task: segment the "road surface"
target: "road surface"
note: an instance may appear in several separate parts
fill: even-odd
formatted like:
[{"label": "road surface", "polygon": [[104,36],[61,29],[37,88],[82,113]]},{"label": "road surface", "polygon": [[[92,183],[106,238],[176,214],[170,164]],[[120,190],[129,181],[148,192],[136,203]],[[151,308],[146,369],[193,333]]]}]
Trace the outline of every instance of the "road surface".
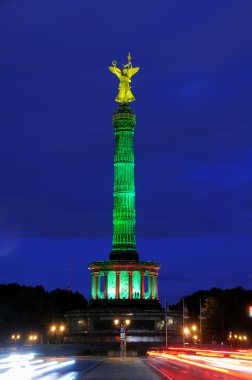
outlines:
[{"label": "road surface", "polygon": [[140,380],[160,380],[164,379],[173,380],[252,380],[252,363],[249,358],[215,357],[208,356],[201,357],[196,355],[176,353],[159,353],[157,352],[149,357],[127,357],[123,358],[119,357],[52,357],[28,354],[7,356],[0,359],[0,380],[79,380],[83,379],[112,380],[127,380],[131,379]]}]

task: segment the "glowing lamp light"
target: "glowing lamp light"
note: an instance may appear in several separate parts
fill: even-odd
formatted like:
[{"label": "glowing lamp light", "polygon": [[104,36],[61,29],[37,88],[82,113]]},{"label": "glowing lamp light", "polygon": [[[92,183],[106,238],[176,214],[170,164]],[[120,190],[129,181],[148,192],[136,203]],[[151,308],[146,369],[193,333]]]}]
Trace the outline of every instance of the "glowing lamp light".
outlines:
[{"label": "glowing lamp light", "polygon": [[65,331],[65,326],[63,325],[60,326],[60,331],[63,332]]},{"label": "glowing lamp light", "polygon": [[30,335],[28,339],[30,340],[28,341],[34,342],[38,339],[37,335]]},{"label": "glowing lamp light", "polygon": [[252,319],[252,306],[249,306],[249,317],[251,317]]},{"label": "glowing lamp light", "polygon": [[187,335],[189,334],[189,328],[185,327],[187,328],[184,328],[184,334]]},{"label": "glowing lamp light", "polygon": [[54,332],[56,331],[56,326],[54,325],[52,326],[51,327],[51,331]]},{"label": "glowing lamp light", "polygon": [[130,320],[128,318],[125,322],[128,327],[130,323]]},{"label": "glowing lamp light", "polygon": [[11,339],[15,341],[16,344],[16,341],[20,339],[21,337],[21,335],[19,334],[12,334],[11,337]]},{"label": "glowing lamp light", "polygon": [[116,320],[115,318],[114,323],[116,326],[119,324],[119,320],[117,319]]}]

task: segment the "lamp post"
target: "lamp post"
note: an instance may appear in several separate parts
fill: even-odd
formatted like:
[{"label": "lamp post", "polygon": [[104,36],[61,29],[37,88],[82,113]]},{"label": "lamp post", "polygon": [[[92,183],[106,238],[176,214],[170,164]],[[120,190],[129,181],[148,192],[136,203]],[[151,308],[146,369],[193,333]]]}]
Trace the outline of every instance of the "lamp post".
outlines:
[{"label": "lamp post", "polygon": [[191,337],[191,341],[194,343],[197,343],[199,339],[199,338],[196,332],[197,332],[197,327],[195,324],[189,327],[184,327],[183,332],[184,340],[184,344],[188,342],[188,338]]},{"label": "lamp post", "polygon": [[228,336],[228,340],[231,347],[233,346],[242,345],[247,343],[248,339],[247,335],[246,335],[239,333],[234,333],[230,332]]},{"label": "lamp post", "polygon": [[29,334],[28,340],[31,344],[32,345],[37,341],[38,337],[39,336],[31,334],[30,336]]},{"label": "lamp post", "polygon": [[183,340],[185,345],[187,342],[187,338],[190,332],[189,328],[188,327],[184,327],[183,332],[184,339]]},{"label": "lamp post", "polygon": [[120,324],[120,356],[124,357],[126,354],[126,330],[129,326],[131,324],[131,320],[129,319],[123,320],[115,319],[114,321],[114,325],[118,327]]},{"label": "lamp post", "polygon": [[53,341],[55,344],[56,338],[59,338],[56,340],[58,340],[62,341],[63,339],[63,335],[66,329],[65,325],[61,324],[59,325],[53,324],[52,326],[51,324],[50,330],[52,334],[53,338]]},{"label": "lamp post", "polygon": [[19,334],[12,334],[11,339],[12,340],[14,341],[15,347],[18,340],[19,341],[21,337],[21,335]]}]

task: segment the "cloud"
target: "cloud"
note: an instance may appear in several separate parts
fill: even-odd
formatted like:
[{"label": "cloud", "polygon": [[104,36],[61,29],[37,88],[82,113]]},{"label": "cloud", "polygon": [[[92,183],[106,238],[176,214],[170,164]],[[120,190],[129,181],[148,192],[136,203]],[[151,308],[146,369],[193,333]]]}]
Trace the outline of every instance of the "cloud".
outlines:
[{"label": "cloud", "polygon": [[19,239],[11,239],[1,238],[0,236],[0,258],[2,258],[8,256],[13,253],[16,249],[16,248],[20,246],[21,242]]}]

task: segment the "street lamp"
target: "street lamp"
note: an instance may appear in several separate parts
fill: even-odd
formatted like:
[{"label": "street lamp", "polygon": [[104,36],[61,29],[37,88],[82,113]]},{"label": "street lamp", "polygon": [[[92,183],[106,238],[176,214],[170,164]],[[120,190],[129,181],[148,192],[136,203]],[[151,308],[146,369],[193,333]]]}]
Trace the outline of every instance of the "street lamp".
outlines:
[{"label": "street lamp", "polygon": [[54,324],[50,326],[50,330],[53,336],[53,338],[54,342],[56,338],[58,335],[58,340],[61,341],[62,339],[62,337],[61,337],[65,331],[66,330],[66,326],[62,324],[60,325],[58,325]]},{"label": "street lamp", "polygon": [[193,325],[189,327],[185,327],[183,330],[184,337],[184,341],[186,344],[186,339],[190,337],[189,336],[191,337],[191,340],[193,343],[197,343],[199,339],[198,335],[196,333],[197,330],[197,326],[195,325]]},{"label": "street lamp", "polygon": [[12,334],[11,338],[14,342],[16,346],[17,341],[20,340],[21,337],[20,334]]},{"label": "street lamp", "polygon": [[131,324],[131,320],[130,319],[122,320],[116,319],[114,320],[114,324],[117,328],[120,324],[120,344],[121,356],[124,356],[126,353],[126,328]]},{"label": "street lamp", "polygon": [[228,336],[228,341],[229,341],[232,348],[233,345],[237,345],[237,341],[239,341],[239,343],[243,343],[247,342],[248,338],[247,335],[237,334],[238,333],[234,334],[231,331]]},{"label": "street lamp", "polygon": [[63,325],[62,324],[59,328],[59,329],[62,334],[65,330],[65,326]]},{"label": "street lamp", "polygon": [[186,336],[189,335],[190,331],[189,328],[185,327],[184,329],[184,333]]},{"label": "street lamp", "polygon": [[37,341],[38,337],[37,335],[30,335],[28,339],[31,344],[35,343]]},{"label": "street lamp", "polygon": [[114,319],[114,321],[113,321],[115,326],[119,326],[119,324],[124,325],[122,326],[127,327],[131,324],[131,320],[129,319],[124,320]]}]

